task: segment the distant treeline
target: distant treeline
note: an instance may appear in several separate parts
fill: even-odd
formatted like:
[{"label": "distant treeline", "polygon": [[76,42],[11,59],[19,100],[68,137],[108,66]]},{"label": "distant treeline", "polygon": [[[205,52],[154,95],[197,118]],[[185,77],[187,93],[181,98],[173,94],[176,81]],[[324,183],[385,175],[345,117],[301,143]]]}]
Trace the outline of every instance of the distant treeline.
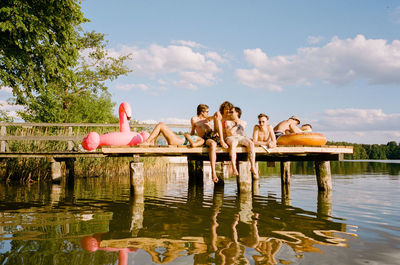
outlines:
[{"label": "distant treeline", "polygon": [[386,144],[358,144],[343,142],[329,142],[326,144],[330,145],[349,146],[353,146],[353,154],[345,154],[344,159],[353,159],[357,160],[362,159],[374,159],[378,160],[395,159],[400,159],[400,142],[398,145],[395,141],[391,141]]}]

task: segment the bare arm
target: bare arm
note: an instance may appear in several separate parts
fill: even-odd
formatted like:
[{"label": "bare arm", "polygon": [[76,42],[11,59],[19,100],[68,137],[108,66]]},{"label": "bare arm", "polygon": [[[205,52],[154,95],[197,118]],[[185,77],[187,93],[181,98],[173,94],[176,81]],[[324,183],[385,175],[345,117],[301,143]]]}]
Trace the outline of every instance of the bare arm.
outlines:
[{"label": "bare arm", "polygon": [[191,128],[190,135],[194,135],[195,133],[195,123],[194,118],[196,117],[192,117],[191,120]]}]

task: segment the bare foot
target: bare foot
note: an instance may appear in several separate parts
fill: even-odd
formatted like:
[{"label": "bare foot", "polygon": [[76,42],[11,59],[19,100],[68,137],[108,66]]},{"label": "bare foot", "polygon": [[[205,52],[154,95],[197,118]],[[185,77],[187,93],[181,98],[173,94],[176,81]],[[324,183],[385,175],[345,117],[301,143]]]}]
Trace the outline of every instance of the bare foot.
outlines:
[{"label": "bare foot", "polygon": [[253,175],[253,179],[259,179],[259,175],[258,170],[257,170],[253,168],[253,169],[250,170]]},{"label": "bare foot", "polygon": [[212,179],[214,183],[218,183],[219,179],[216,175],[212,177]]},{"label": "bare foot", "polygon": [[234,172],[232,172],[233,176],[238,176],[239,174],[238,170],[235,168],[234,167],[232,171]]}]

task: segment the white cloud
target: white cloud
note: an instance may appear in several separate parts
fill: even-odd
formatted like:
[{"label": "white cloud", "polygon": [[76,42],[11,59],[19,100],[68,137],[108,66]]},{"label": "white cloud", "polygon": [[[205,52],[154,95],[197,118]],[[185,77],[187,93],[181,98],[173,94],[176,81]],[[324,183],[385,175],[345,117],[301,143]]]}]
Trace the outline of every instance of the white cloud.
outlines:
[{"label": "white cloud", "polygon": [[20,105],[14,105],[10,104],[6,101],[2,100],[0,100],[0,110],[1,110],[7,113],[8,116],[13,118],[17,120],[20,120],[20,117],[18,116],[17,111],[21,111],[24,110],[24,107]]},{"label": "white cloud", "polygon": [[384,130],[388,131],[395,130],[400,131],[400,113],[396,113],[388,114],[384,113],[381,109],[331,109],[323,111],[322,118],[319,122],[320,129],[336,130],[347,131],[361,131]]},{"label": "white cloud", "polygon": [[10,87],[0,87],[0,91],[3,92],[10,94],[12,94],[12,88]]},{"label": "white cloud", "polygon": [[206,57],[210,59],[215,61],[215,62],[223,64],[228,62],[227,61],[227,60],[220,56],[218,53],[214,52],[206,52]]},{"label": "white cloud", "polygon": [[[179,79],[173,83],[181,87],[192,89],[196,89],[200,86],[209,86],[214,85],[217,79],[216,75],[223,70],[216,65],[223,61],[223,58],[214,52],[207,51],[204,53],[194,51],[191,47],[180,45],[170,45],[165,47],[155,44],[153,44],[145,49],[134,47],[123,46],[119,51],[112,50],[110,53],[123,54],[131,54],[132,59],[127,62],[128,67],[133,70],[132,75],[143,76],[160,80]],[[193,43],[190,46],[198,46]],[[183,41],[179,41],[181,44]]]},{"label": "white cloud", "polygon": [[190,120],[178,118],[169,117],[171,118],[161,118],[161,120],[159,121],[151,120],[146,120],[138,121],[139,123],[148,124],[156,124],[160,122],[160,121],[163,122],[166,124],[173,124],[186,125],[190,125]]},{"label": "white cloud", "polygon": [[324,38],[321,36],[310,36],[307,38],[307,42],[310,44],[317,44],[321,42]]},{"label": "white cloud", "polygon": [[137,88],[143,91],[145,91],[149,89],[149,87],[147,85],[143,84],[116,84],[115,87],[115,89],[123,91],[129,91]]},{"label": "white cloud", "polygon": [[319,118],[315,120],[309,121],[313,126],[313,130],[316,132],[323,132],[329,141],[346,141],[348,142],[374,144],[372,143],[384,144],[390,141],[400,142],[400,113],[395,113],[389,114],[385,113],[380,109],[329,109],[319,114]]},{"label": "white cloud", "polygon": [[329,43],[322,47],[307,47],[298,49],[297,54],[285,56],[268,57],[260,48],[244,50],[244,55],[246,59],[251,65],[252,69],[236,69],[236,76],[241,83],[247,86],[255,88],[263,88],[278,91],[287,85],[310,85],[313,80],[321,80],[326,83],[338,86],[348,84],[358,79],[365,79],[371,84],[389,84],[400,85],[400,40],[394,40],[391,44],[382,39],[366,39],[363,35],[359,35],[352,39],[341,39],[334,37]]},{"label": "white cloud", "polygon": [[200,44],[193,41],[181,40],[174,40],[170,42],[173,44],[181,45],[183,46],[187,46],[193,48],[206,48],[206,47]]}]

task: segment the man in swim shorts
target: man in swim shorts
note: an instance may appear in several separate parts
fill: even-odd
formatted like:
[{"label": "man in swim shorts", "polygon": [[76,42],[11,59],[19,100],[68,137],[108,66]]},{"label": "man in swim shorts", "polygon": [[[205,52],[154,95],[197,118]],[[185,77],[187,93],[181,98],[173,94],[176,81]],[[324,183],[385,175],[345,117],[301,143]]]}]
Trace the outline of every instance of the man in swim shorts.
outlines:
[{"label": "man in swim shorts", "polygon": [[193,135],[196,133],[204,140],[204,145],[209,147],[209,156],[211,168],[212,178],[213,182],[218,182],[218,178],[216,172],[216,150],[217,146],[220,142],[220,138],[216,132],[212,130],[212,127],[210,123],[214,118],[213,116],[209,116],[209,107],[204,104],[199,104],[197,108],[197,115],[191,118],[191,130],[190,134]]}]

